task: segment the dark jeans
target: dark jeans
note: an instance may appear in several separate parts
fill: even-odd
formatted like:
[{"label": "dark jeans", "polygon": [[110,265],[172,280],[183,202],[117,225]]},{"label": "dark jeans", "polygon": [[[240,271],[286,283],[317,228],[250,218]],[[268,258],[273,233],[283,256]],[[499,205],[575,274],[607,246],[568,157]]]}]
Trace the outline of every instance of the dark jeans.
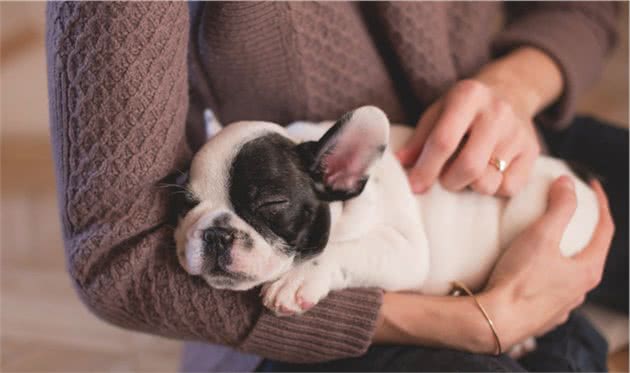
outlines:
[{"label": "dark jeans", "polygon": [[[574,312],[567,322],[537,340],[537,349],[517,362],[505,355],[498,357],[472,354],[460,351],[411,346],[372,346],[363,356],[317,364],[291,364],[266,360],[258,369],[263,371],[481,371],[606,371],[607,343],[586,319]],[[592,118],[580,116],[570,128],[562,132],[543,131],[551,153],[558,157],[577,162],[599,175],[609,199],[612,214],[617,228],[608,259],[602,282],[589,296],[590,300],[628,313],[628,131],[608,126]]]}]

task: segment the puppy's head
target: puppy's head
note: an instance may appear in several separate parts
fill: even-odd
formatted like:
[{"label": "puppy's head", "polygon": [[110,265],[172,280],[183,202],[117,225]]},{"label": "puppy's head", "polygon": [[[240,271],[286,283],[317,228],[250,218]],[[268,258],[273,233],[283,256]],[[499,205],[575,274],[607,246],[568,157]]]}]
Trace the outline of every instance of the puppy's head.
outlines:
[{"label": "puppy's head", "polygon": [[297,144],[289,138],[284,128],[269,122],[240,122],[229,125],[209,140],[193,158],[188,180],[184,182],[184,201],[175,235],[178,259],[189,274],[202,276],[212,287],[244,290],[275,279],[290,269],[294,264],[320,254],[327,244],[331,222],[329,202],[345,200],[359,195],[366,184],[371,167],[384,151],[388,140],[389,123],[384,113],[375,107],[363,107],[342,116],[319,140]]}]

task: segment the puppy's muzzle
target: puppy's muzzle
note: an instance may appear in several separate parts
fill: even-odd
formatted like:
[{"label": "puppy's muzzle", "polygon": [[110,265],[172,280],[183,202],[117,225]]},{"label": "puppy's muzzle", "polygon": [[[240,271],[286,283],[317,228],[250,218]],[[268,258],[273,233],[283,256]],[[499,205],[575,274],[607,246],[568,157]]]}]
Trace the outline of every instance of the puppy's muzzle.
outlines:
[{"label": "puppy's muzzle", "polygon": [[235,235],[235,230],[217,227],[211,227],[203,230],[204,252],[206,258],[211,259],[206,261],[206,271],[212,272],[219,267],[219,269],[226,271],[231,262],[230,249],[234,241]]}]

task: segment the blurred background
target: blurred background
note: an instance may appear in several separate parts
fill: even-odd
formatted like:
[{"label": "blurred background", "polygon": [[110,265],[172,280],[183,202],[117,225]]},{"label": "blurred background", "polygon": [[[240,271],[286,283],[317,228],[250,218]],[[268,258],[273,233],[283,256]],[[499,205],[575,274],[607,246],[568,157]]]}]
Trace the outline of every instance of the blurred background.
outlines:
[{"label": "blurred background", "polygon": [[[66,275],[48,130],[48,114],[45,47],[44,3],[2,3],[0,7],[0,41],[1,211],[1,301],[0,371],[176,371],[179,363],[180,342],[127,331],[107,324],[90,314],[79,302]],[[628,127],[628,2],[619,16],[621,35],[618,47],[610,57],[602,78],[583,99],[580,105],[580,112],[594,115],[623,127]],[[607,335],[612,349],[609,362],[612,371],[628,371],[628,319],[598,310],[587,310],[597,322],[597,326]]]}]

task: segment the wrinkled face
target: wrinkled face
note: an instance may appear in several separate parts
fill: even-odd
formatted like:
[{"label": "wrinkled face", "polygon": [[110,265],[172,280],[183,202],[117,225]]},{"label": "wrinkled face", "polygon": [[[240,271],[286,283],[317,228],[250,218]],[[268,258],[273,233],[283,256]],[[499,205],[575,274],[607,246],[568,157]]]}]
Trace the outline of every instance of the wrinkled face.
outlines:
[{"label": "wrinkled face", "polygon": [[327,244],[331,225],[329,202],[346,200],[361,193],[368,178],[368,171],[373,163],[383,152],[387,143],[389,124],[384,113],[375,107],[364,107],[345,115],[317,141],[309,141],[297,144],[288,138],[285,129],[275,124],[266,122],[240,122],[229,125],[206,143],[195,156],[190,168],[189,179],[183,186],[185,192],[177,194],[182,200],[179,220],[175,235],[179,262],[188,273],[201,276],[214,288],[245,290],[276,279],[292,268],[294,264],[320,254]]},{"label": "wrinkled face", "polygon": [[[230,136],[236,134],[234,127],[229,134],[227,128],[217,136],[216,141],[233,143],[230,154],[218,154],[225,147],[212,140],[194,158],[186,196],[192,208],[185,214],[176,231],[176,239],[179,261],[190,274],[202,276],[212,287],[244,290],[274,279],[289,270],[294,263],[314,256],[322,251],[327,242],[330,229],[330,213],[328,203],[319,199],[315,193],[312,180],[299,152],[299,147],[277,131],[261,131],[256,137],[247,136],[241,141],[228,141]],[[216,161],[231,159],[225,167],[216,167]]]}]

